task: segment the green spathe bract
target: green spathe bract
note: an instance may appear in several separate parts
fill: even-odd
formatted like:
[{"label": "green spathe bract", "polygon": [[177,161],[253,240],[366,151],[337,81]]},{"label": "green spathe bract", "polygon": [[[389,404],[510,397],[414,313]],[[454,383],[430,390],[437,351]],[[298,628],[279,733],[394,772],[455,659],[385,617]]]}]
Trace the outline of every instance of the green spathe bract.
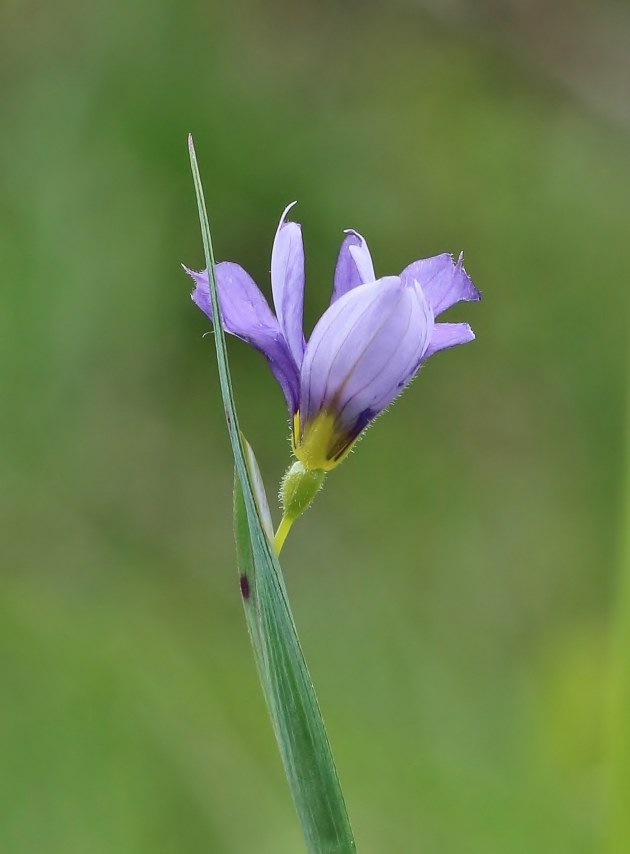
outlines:
[{"label": "green spathe bract", "polygon": [[280,491],[280,499],[284,516],[294,519],[298,518],[309,507],[317,493],[322,487],[326,472],[320,469],[307,470],[301,461],[297,461],[290,466],[283,478]]},{"label": "green spathe bract", "polygon": [[238,567],[247,623],[261,681],[286,774],[302,827],[308,850],[320,854],[345,854],[356,849],[327,736],[293,621],[278,559],[271,545],[270,516],[260,476],[252,450],[240,433],[234,401],[214,275],[214,258],[202,186],[192,140],[189,136],[189,149],[214,315],[218,322],[214,323],[218,368],[225,412],[235,465],[235,487],[234,514]]}]

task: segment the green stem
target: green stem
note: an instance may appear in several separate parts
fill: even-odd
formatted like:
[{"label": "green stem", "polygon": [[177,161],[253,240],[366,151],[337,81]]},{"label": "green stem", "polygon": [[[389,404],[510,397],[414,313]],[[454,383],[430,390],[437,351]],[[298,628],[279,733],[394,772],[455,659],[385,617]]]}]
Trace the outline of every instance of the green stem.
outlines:
[{"label": "green stem", "polygon": [[279,555],[289,532],[295,520],[285,514],[282,518],[274,537],[274,548],[277,554]]}]

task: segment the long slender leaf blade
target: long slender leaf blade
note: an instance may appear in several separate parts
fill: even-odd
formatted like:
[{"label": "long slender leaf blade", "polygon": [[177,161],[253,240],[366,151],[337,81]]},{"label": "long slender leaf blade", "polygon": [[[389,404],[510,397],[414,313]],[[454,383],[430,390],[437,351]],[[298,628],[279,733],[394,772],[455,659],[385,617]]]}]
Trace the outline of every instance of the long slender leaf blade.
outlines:
[{"label": "long slender leaf blade", "polygon": [[249,535],[247,514],[240,481],[235,477],[235,524],[239,573],[249,579],[247,598],[243,596],[247,622],[255,653],[256,661],[285,770],[300,818],[309,851],[324,854],[347,854],[356,850],[330,748],[312,684],[300,646],[289,604],[276,574],[252,547]]},{"label": "long slender leaf blade", "polygon": [[189,136],[189,148],[210,287],[219,375],[226,418],[235,464],[235,499],[234,512],[238,567],[247,623],[261,682],[287,777],[309,851],[315,854],[352,854],[356,849],[326,732],[292,617],[280,566],[270,541],[270,515],[259,471],[252,451],[241,435],[235,406],[214,271],[214,257],[202,186],[192,140]]},{"label": "long slender leaf blade", "polygon": [[243,485],[243,494],[249,517],[252,512],[256,515],[253,493],[249,481],[236,411],[227,354],[224,329],[220,321],[221,315],[216,284],[214,255],[203,190],[193,142],[191,134],[189,140],[189,152],[198,208],[205,259],[208,272],[210,293],[213,316],[217,321],[213,324],[221,391],[232,450],[239,479]]}]

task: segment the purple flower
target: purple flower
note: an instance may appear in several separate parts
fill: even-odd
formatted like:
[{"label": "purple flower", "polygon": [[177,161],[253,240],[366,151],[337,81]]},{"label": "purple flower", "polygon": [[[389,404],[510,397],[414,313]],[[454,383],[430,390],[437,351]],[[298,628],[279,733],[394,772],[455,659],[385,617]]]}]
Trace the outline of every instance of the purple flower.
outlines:
[{"label": "purple flower", "polygon": [[[475,336],[467,323],[436,323],[434,319],[458,301],[480,300],[481,296],[462,266],[462,256],[455,262],[449,253],[410,263],[399,276],[376,277],[368,247],[361,235],[349,229],[342,243],[335,271],[331,303],[317,323],[307,344],[303,332],[304,254],[300,225],[286,219],[292,204],[283,213],[272,248],[271,279],[275,315],[250,275],[241,266],[227,261],[216,265],[216,278],[224,330],[250,343],[264,355],[283,391],[292,420],[294,453],[307,469],[332,469],[347,454],[357,437],[409,384],[427,358],[440,350],[471,341]],[[196,283],[191,299],[212,319],[207,270],[199,273],[186,269]]]}]

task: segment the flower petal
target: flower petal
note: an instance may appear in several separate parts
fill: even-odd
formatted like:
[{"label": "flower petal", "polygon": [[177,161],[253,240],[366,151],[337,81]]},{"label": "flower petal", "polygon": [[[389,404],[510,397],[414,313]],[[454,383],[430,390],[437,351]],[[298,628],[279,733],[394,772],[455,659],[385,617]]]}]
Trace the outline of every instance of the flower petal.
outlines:
[{"label": "flower petal", "polygon": [[334,274],[334,283],[331,304],[350,290],[362,284],[372,282],[376,279],[372,259],[366,242],[362,236],[353,230],[346,230],[346,236],[342,242]]},{"label": "flower petal", "polygon": [[[294,413],[297,409],[299,390],[299,370],[289,350],[278,323],[265,298],[247,272],[236,263],[223,262],[214,266],[223,325],[226,331],[246,341],[260,351],[266,358],[274,375],[282,388],[290,412]],[[212,320],[212,310],[207,271],[197,272],[183,267],[194,280],[196,285],[191,296],[196,305]]]},{"label": "flower petal", "polygon": [[430,258],[418,260],[405,268],[401,274],[401,279],[406,283],[414,280],[419,283],[433,311],[435,317],[459,301],[476,301],[481,299],[481,294],[476,288],[463,267],[463,254],[455,264],[450,254],[445,253]]},{"label": "flower petal", "polygon": [[293,202],[284,211],[277,230],[272,250],[271,267],[271,278],[273,298],[279,324],[292,355],[297,365],[301,364],[305,345],[303,333],[303,300],[305,279],[304,264],[304,252],[300,224],[285,221],[288,212],[297,202]]},{"label": "flower petal", "polygon": [[300,423],[302,430],[322,411],[335,414],[335,433],[349,444],[374,417],[395,399],[412,371],[417,367],[432,336],[433,314],[420,288],[414,285],[405,286],[397,276],[385,278],[354,288],[331,306],[317,324],[307,345],[301,372]]},{"label": "flower petal", "polygon": [[475,339],[475,335],[470,326],[466,323],[437,323],[434,327],[433,333],[428,347],[421,361],[425,361],[433,354],[441,350],[469,342]]}]

